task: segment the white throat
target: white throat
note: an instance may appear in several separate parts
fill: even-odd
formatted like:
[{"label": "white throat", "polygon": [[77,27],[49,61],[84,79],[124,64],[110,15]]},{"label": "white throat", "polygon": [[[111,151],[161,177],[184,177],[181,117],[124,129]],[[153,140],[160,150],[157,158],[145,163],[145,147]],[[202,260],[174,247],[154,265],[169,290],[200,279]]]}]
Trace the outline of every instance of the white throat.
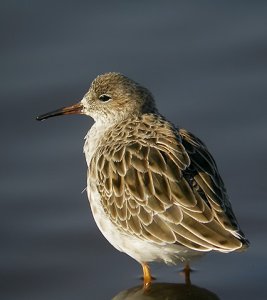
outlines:
[{"label": "white throat", "polygon": [[88,132],[85,137],[85,142],[83,150],[85,154],[87,164],[89,167],[91,159],[95,152],[99,143],[99,142],[102,138],[104,134],[109,128],[113,126],[115,122],[111,122],[109,123],[105,122],[101,122],[101,120],[97,120],[93,125]]}]

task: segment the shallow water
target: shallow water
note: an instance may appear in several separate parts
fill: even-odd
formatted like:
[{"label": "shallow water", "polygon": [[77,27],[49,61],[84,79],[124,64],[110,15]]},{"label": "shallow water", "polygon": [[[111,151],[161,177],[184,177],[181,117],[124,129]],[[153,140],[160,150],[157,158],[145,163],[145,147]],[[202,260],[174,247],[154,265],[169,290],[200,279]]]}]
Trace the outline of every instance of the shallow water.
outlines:
[{"label": "shallow water", "polygon": [[[142,3],[117,1],[102,4],[88,1],[8,1],[0,4],[2,38],[0,52],[2,80],[1,93],[1,188],[0,193],[1,229],[0,266],[1,278],[0,297],[7,300],[30,299],[165,299],[166,294],[172,299],[182,299],[184,292],[190,300],[197,292],[197,299],[236,299],[267,299],[266,221],[266,184],[267,118],[266,83],[267,51],[266,28],[267,6],[264,1],[215,3],[182,2],[178,4],[146,2]],[[34,119],[36,115],[73,103],[81,98],[96,75],[106,71],[119,71],[147,86],[154,94],[161,112],[173,122],[194,132],[208,145],[216,160],[227,187],[235,212],[243,229],[251,243],[249,250],[241,254],[210,254],[193,264],[192,282],[194,286],[190,291],[183,284],[183,276],[178,272],[182,267],[151,266],[157,281],[150,293],[144,295],[139,291],[141,267],[131,259],[112,248],[97,229],[92,218],[85,193],[81,193],[86,183],[86,166],[82,151],[83,139],[92,122],[90,118],[73,116],[52,119],[38,124]]]}]

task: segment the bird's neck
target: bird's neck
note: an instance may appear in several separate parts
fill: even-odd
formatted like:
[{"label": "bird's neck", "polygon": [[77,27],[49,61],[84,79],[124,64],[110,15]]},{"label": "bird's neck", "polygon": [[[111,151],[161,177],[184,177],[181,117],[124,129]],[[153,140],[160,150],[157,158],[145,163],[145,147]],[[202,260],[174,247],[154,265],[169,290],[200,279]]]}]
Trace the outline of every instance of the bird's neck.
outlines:
[{"label": "bird's neck", "polygon": [[97,146],[99,142],[103,136],[106,130],[107,130],[107,126],[104,124],[100,122],[95,122],[88,132],[85,137],[85,142],[83,150],[86,158],[87,164],[89,166],[91,159],[97,148]]}]

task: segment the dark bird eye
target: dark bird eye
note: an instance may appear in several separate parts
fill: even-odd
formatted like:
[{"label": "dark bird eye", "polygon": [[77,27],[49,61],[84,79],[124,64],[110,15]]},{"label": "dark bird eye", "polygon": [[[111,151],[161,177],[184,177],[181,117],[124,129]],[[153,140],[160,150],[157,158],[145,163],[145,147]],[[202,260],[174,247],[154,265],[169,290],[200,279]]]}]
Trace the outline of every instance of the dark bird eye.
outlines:
[{"label": "dark bird eye", "polygon": [[104,95],[100,95],[99,98],[100,101],[105,102],[109,101],[111,98],[109,95],[103,94]]}]

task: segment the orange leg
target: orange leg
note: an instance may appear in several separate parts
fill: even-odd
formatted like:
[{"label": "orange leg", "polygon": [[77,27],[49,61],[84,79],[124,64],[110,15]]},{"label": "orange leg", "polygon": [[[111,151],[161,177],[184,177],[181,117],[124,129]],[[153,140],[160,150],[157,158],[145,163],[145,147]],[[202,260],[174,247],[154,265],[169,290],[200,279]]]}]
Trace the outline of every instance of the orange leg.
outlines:
[{"label": "orange leg", "polygon": [[149,266],[145,263],[142,263],[143,273],[143,277],[144,281],[143,283],[144,289],[146,289],[151,285],[152,279]]},{"label": "orange leg", "polygon": [[188,262],[185,266],[183,271],[185,276],[185,282],[187,285],[191,285],[190,274],[191,270],[189,265]]}]

